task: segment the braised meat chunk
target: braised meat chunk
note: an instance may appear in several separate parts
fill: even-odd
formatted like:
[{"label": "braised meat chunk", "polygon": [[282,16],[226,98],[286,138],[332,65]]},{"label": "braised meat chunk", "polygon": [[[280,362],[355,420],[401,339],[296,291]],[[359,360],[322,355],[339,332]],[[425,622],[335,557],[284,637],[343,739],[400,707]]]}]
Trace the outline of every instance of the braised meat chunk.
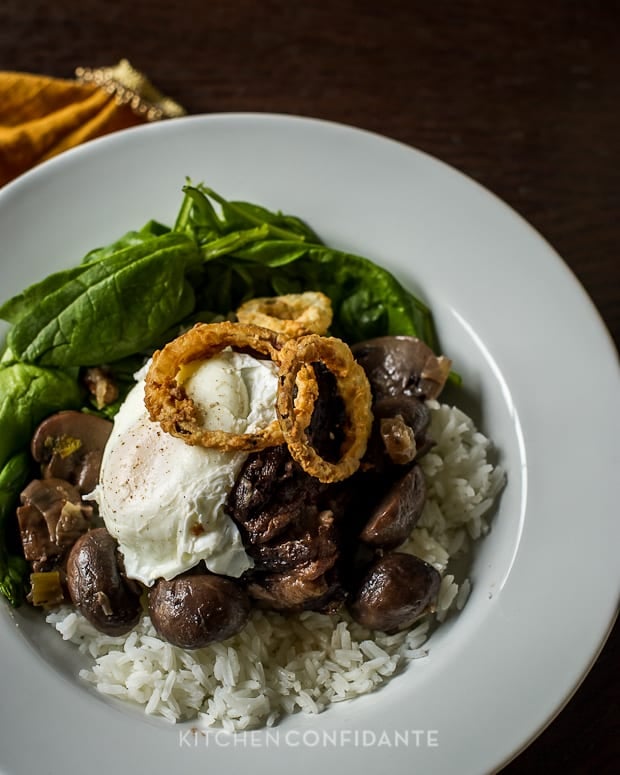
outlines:
[{"label": "braised meat chunk", "polygon": [[247,551],[255,562],[248,587],[251,596],[279,610],[313,608],[324,605],[330,594],[338,592],[338,582],[334,579],[328,582],[323,576],[337,564],[339,552],[337,529],[334,508],[338,509],[338,500],[330,492],[330,486],[322,484],[304,472],[291,458],[285,446],[262,451],[250,456],[229,496],[227,508],[241,531]]},{"label": "braised meat chunk", "polygon": [[[281,445],[249,455],[228,497],[227,510],[240,529],[247,552],[254,559],[255,567],[248,576],[248,593],[255,599],[277,610],[337,610],[345,597],[337,569],[340,554],[339,523],[343,516],[347,500],[346,489],[337,484],[325,484],[307,473],[293,460],[287,446]],[[326,457],[337,456],[342,437],[340,427],[344,417],[342,403],[331,374],[318,363],[315,368],[320,391],[309,430],[313,445]]]}]

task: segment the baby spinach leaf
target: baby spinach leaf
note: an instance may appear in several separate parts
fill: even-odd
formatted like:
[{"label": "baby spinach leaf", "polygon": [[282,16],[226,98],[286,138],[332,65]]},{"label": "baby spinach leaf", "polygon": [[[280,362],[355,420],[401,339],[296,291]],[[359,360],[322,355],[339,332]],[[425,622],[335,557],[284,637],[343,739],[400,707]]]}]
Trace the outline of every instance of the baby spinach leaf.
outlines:
[{"label": "baby spinach leaf", "polygon": [[250,229],[233,232],[214,239],[202,245],[201,250],[203,258],[208,261],[223,256],[231,254],[248,244],[252,244],[266,239],[270,234],[270,230],[268,224],[264,224]]},{"label": "baby spinach leaf", "polygon": [[[229,201],[209,187],[186,185],[183,190],[191,200],[195,211],[189,216],[195,226],[205,227],[213,233],[226,234],[268,224],[271,236],[282,240],[303,240],[313,242],[320,242],[314,231],[298,217],[277,212],[273,212],[257,204],[239,201]],[[220,207],[221,214],[219,217],[211,201],[215,201]]]},{"label": "baby spinach leaf", "polygon": [[103,258],[107,258],[124,248],[135,246],[143,243],[152,237],[160,236],[169,232],[169,227],[155,220],[150,220],[138,231],[133,230],[128,232],[111,244],[89,251],[83,259],[83,263],[89,263]]},{"label": "baby spinach leaf", "polygon": [[46,297],[61,288],[67,283],[80,276],[84,270],[80,267],[74,268],[57,272],[47,277],[43,280],[30,286],[18,294],[3,303],[0,307],[0,318],[10,323],[15,324],[32,313],[36,313],[38,305]]},{"label": "baby spinach leaf", "polygon": [[[325,246],[313,230],[297,217],[273,212],[257,204],[229,201],[209,187],[186,185],[184,189],[186,196],[177,223],[194,232],[208,265],[197,290],[198,295],[215,313],[228,314],[244,300],[253,296],[298,292],[311,289],[324,291],[331,299],[334,310],[333,333],[351,342],[386,334],[403,334],[419,336],[437,351],[438,345],[431,313],[426,305],[402,286],[393,275],[368,259]],[[218,288],[218,298],[213,292],[213,287]],[[214,203],[220,208],[221,216],[217,212]]]},{"label": "baby spinach leaf", "polygon": [[25,559],[17,554],[11,554],[4,547],[0,546],[0,591],[13,607],[17,608],[23,603],[26,592],[26,578],[28,571],[28,566]]},{"label": "baby spinach leaf", "polygon": [[[18,307],[22,314],[12,316],[13,325],[8,334],[7,343],[15,356],[24,361],[55,366],[76,366],[95,365],[122,358],[145,348],[164,331],[192,311],[195,299],[193,290],[187,277],[193,266],[200,263],[201,257],[194,241],[185,234],[168,233],[119,250],[51,277],[25,291]],[[0,309],[0,315],[16,310],[12,299]]]},{"label": "baby spinach leaf", "polygon": [[0,544],[0,594],[4,595],[13,607],[19,607],[24,600],[25,592],[25,583],[28,567],[24,557],[9,552],[5,547]]},{"label": "baby spinach leaf", "polygon": [[234,250],[233,257],[248,262],[247,273],[252,276],[254,266],[272,268],[274,292],[281,293],[284,283],[290,288],[289,292],[308,290],[320,290],[330,297],[334,311],[332,333],[352,343],[380,335],[412,335],[424,339],[431,348],[437,349],[437,341],[430,310],[418,299],[406,290],[392,274],[366,258],[319,245],[292,243],[265,239]]},{"label": "baby spinach leaf", "polygon": [[183,189],[185,196],[174,226],[174,231],[184,231],[194,234],[201,243],[214,239],[230,231],[225,228],[225,224],[220,219],[212,203],[202,192],[199,188],[188,184]]},{"label": "baby spinach leaf", "polygon": [[31,462],[28,454],[24,451],[17,454],[10,458],[0,470],[0,593],[5,596],[14,607],[19,606],[23,600],[25,586],[24,582],[27,571],[27,563],[23,557],[12,553],[8,548],[7,529],[10,525],[10,519],[14,514],[19,501],[19,494],[27,482],[30,474]]}]

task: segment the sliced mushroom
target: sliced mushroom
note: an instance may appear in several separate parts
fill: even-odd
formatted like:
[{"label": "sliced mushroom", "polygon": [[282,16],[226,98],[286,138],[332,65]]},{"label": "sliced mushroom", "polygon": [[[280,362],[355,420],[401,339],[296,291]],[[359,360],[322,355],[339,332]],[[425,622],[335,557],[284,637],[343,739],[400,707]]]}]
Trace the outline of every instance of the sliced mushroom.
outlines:
[{"label": "sliced mushroom", "polygon": [[174,645],[189,649],[201,648],[213,642],[224,640],[239,631],[246,623],[250,609],[249,599],[240,584],[226,577],[208,573],[183,575],[168,581],[163,579],[158,580],[148,593],[148,604],[152,623],[160,635]]},{"label": "sliced mushroom", "polygon": [[436,603],[441,579],[440,575],[434,567],[419,558],[409,554],[397,552],[391,552],[380,557],[370,566],[357,590],[350,600],[349,609],[356,622],[370,629],[392,633],[409,627],[422,615],[431,610]]},{"label": "sliced mushroom", "polygon": [[418,521],[423,509],[426,497],[426,486],[424,474],[418,465],[414,465],[406,474],[397,481],[375,507],[360,535],[361,540],[370,545],[387,549],[395,548],[408,537]]},{"label": "sliced mushroom", "polygon": [[138,586],[127,580],[123,573],[116,542],[105,528],[97,528],[81,536],[71,549],[67,561],[67,585],[72,601],[89,622],[101,632],[111,635],[121,635],[129,632],[138,621],[140,616],[140,591]]},{"label": "sliced mushroom", "polygon": [[384,336],[358,343],[352,347],[353,354],[365,371],[371,386],[375,400],[401,394],[427,399],[437,398],[443,388],[450,372],[451,361],[444,356],[438,356],[420,339],[409,336]]},{"label": "sliced mushroom", "polygon": [[50,416],[39,425],[32,439],[31,449],[34,459],[41,464],[42,477],[63,479],[74,485],[82,495],[93,491],[98,481],[103,451],[113,426],[112,422],[97,416],[68,409]]},{"label": "sliced mushroom", "polygon": [[36,572],[50,569],[54,562],[58,561],[75,541],[93,525],[93,507],[82,502],[78,490],[66,481],[54,478],[31,481],[21,493],[21,504],[17,511],[17,516],[25,559],[32,563],[32,569]]}]

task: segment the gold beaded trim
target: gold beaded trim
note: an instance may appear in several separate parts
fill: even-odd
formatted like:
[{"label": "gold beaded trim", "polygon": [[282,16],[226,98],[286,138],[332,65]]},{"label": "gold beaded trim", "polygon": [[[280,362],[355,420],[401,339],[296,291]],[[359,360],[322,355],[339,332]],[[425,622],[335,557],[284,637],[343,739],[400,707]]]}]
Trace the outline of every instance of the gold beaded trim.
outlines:
[{"label": "gold beaded trim", "polygon": [[83,83],[92,83],[101,88],[114,97],[115,102],[120,105],[129,105],[137,115],[149,121],[178,117],[186,114],[186,110],[173,100],[165,96],[151,84],[149,80],[132,66],[127,59],[122,59],[115,67],[90,68],[80,67],[76,68],[75,73],[77,80]]}]

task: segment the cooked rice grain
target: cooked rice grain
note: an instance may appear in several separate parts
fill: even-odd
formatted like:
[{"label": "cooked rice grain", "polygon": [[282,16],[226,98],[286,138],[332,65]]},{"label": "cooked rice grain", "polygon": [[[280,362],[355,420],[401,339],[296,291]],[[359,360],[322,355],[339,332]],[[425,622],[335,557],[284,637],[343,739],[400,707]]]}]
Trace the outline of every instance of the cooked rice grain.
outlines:
[{"label": "cooked rice grain", "polygon": [[[397,673],[409,661],[428,655],[427,641],[432,617],[426,616],[409,630],[390,635],[370,632],[351,620],[346,612],[334,617],[309,611],[292,616],[254,609],[244,630],[225,642],[189,652],[161,640],[146,615],[127,637],[110,637],[97,632],[82,616],[67,606],[48,613],[47,621],[95,662],[90,669],[80,671],[80,678],[95,685],[100,692],[135,703],[147,713],[171,721],[194,719],[206,727],[215,726],[232,731],[272,725],[283,715],[298,712],[317,714],[330,705],[371,691]],[[505,482],[504,470],[488,461],[491,442],[476,429],[472,420],[457,408],[429,401],[432,410],[430,433],[436,444],[420,462],[428,482],[428,497],[420,522],[400,550],[412,552],[433,564],[443,576],[435,617],[438,622],[465,605],[471,586],[467,579],[459,586],[448,569],[450,561],[469,552],[472,543],[490,529],[485,517]]]}]

